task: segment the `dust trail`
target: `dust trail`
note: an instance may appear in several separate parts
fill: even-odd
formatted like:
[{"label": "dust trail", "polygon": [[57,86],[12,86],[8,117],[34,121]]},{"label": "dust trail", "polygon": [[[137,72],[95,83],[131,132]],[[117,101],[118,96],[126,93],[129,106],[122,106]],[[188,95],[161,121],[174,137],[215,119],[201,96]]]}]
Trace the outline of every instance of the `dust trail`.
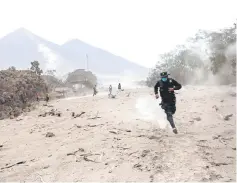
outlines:
[{"label": "dust trail", "polygon": [[137,99],[136,104],[136,108],[138,112],[139,115],[137,117],[142,119],[159,125],[160,128],[162,129],[166,128],[166,127],[168,123],[166,119],[166,116],[164,112],[159,105],[160,101],[161,103],[160,99],[157,100],[153,98],[155,97],[149,96],[145,96]]}]

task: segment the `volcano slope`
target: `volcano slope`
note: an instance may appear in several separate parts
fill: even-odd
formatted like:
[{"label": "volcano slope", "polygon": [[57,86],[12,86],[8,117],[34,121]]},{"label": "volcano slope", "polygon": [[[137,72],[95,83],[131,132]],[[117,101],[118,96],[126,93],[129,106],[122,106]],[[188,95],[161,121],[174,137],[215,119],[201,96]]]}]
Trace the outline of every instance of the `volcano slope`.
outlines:
[{"label": "volcano slope", "polygon": [[[125,90],[112,99],[105,95],[90,97],[65,99],[51,102],[48,106],[41,105],[35,110],[24,114],[16,119],[9,119],[0,121],[0,177],[1,181],[151,181],[226,181],[235,182],[236,164],[236,149],[235,102],[236,96],[234,87],[210,87],[202,86],[198,87],[186,86],[177,94],[177,111],[174,117],[180,134],[174,135],[169,127],[165,129],[160,129],[158,123],[143,120],[137,115],[135,107],[137,99],[141,96],[153,94],[152,89]],[[74,117],[71,116],[74,111]]]}]

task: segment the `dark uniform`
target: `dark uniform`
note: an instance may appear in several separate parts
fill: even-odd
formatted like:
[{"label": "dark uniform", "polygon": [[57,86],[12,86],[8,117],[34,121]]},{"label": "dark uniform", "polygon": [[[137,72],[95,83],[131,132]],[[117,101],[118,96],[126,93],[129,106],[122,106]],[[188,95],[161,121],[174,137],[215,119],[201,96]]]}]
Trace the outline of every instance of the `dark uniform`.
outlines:
[{"label": "dark uniform", "polygon": [[168,76],[167,72],[163,72],[159,75],[161,76],[161,80],[158,81],[154,87],[154,91],[157,96],[158,92],[158,88],[159,88],[160,94],[162,100],[161,105],[162,109],[164,109],[167,116],[167,120],[169,121],[171,126],[173,129],[174,133],[177,133],[177,130],[174,123],[172,114],[175,114],[176,110],[176,99],[174,91],[169,91],[169,89],[177,90],[181,89],[182,86],[175,80],[171,78],[168,78]]},{"label": "dark uniform", "polygon": [[96,86],[97,88],[96,84],[93,88],[93,95],[94,97],[97,93],[97,91]]},{"label": "dark uniform", "polygon": [[49,100],[49,94],[46,94],[45,100],[48,104]]},{"label": "dark uniform", "polygon": [[119,82],[118,86],[118,90],[121,90],[121,84]]}]

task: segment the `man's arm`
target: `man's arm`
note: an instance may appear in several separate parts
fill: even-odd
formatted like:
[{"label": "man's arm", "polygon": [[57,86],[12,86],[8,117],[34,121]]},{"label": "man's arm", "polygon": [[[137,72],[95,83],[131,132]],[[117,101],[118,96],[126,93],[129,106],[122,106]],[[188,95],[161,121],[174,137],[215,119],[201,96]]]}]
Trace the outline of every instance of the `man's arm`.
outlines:
[{"label": "man's arm", "polygon": [[174,86],[174,90],[180,90],[182,87],[182,85],[176,81],[177,80],[172,79]]},{"label": "man's arm", "polygon": [[154,92],[156,96],[158,93],[158,89],[160,86],[159,80],[154,87]]}]

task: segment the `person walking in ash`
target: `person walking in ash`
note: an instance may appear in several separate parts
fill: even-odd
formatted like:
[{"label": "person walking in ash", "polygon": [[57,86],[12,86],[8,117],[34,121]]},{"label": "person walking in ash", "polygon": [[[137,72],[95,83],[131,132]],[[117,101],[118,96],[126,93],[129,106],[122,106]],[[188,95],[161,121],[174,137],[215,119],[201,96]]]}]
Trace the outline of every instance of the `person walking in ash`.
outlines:
[{"label": "person walking in ash", "polygon": [[113,95],[112,94],[112,85],[110,85],[109,88],[109,96]]},{"label": "person walking in ash", "polygon": [[46,105],[49,101],[49,94],[47,93],[45,97]]},{"label": "person walking in ash", "polygon": [[118,90],[121,91],[121,83],[119,83],[118,86]]},{"label": "person walking in ash", "polygon": [[40,93],[36,92],[36,99],[38,103],[40,99],[39,94]]},{"label": "person walking in ash", "polygon": [[96,87],[98,86],[96,84],[93,88],[93,96],[95,96],[98,92]]},{"label": "person walking in ash", "polygon": [[158,90],[159,87],[159,90],[162,102],[160,104],[162,109],[164,109],[167,116],[167,120],[168,120],[172,128],[174,133],[177,134],[178,132],[174,123],[173,117],[173,113],[174,115],[176,111],[176,99],[175,95],[174,90],[180,90],[182,87],[182,85],[175,80],[171,78],[168,77],[169,74],[167,72],[163,72],[161,73],[160,74],[161,78],[156,84],[154,87],[154,90],[156,99],[160,98],[159,97]]}]

